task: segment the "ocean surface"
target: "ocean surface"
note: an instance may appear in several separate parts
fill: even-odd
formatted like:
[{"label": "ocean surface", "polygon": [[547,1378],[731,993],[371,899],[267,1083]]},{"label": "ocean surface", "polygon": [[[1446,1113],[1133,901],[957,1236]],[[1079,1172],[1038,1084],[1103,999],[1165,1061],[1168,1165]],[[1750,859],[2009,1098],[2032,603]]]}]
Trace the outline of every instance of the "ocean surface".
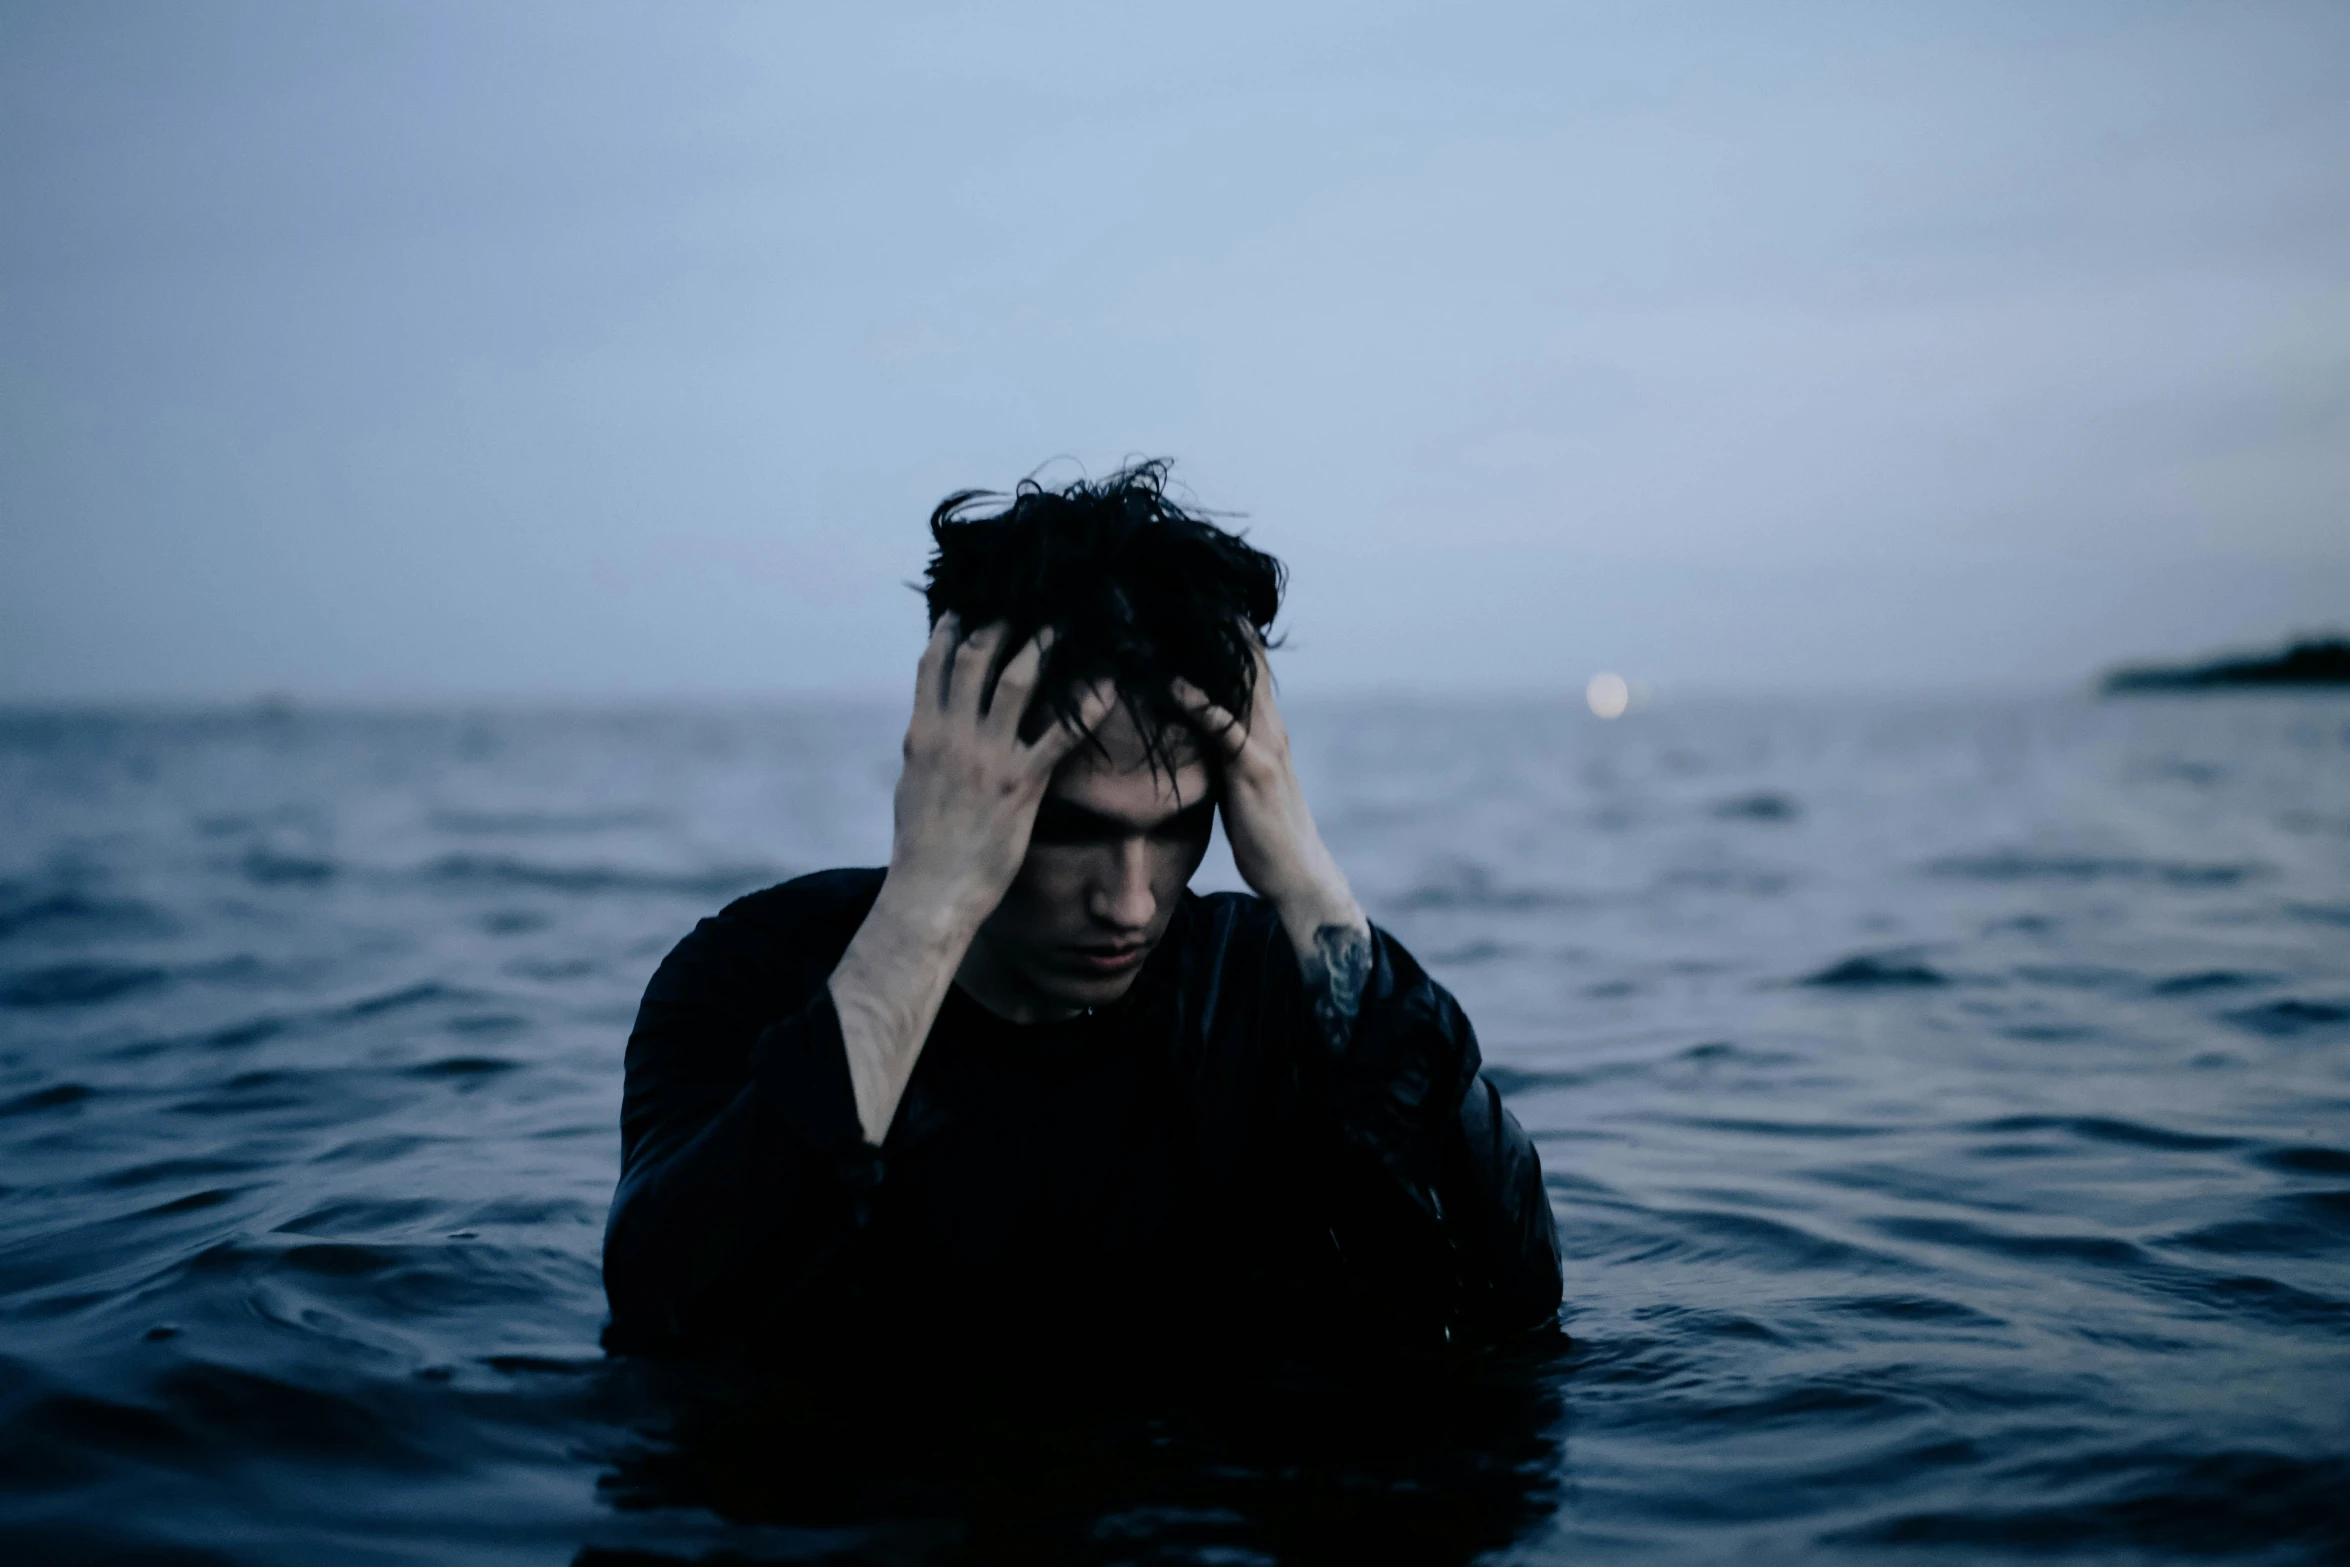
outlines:
[{"label": "ocean surface", "polygon": [[666,948],[731,896],[813,868],[883,859],[901,713],[894,705],[769,711],[0,713],[0,1553],[9,1563],[1938,1561],[2350,1561],[2350,698],[2227,695],[1669,702],[1609,724],[1564,701],[1296,703],[1291,718],[1317,816],[1369,909],[1463,999],[1514,1112],[1538,1138],[1565,1246],[1570,1344],[1536,1354],[1444,1357],[904,1412],[818,1407],[605,1358],[597,1253],[616,1166],[622,1047],[639,991]]}]

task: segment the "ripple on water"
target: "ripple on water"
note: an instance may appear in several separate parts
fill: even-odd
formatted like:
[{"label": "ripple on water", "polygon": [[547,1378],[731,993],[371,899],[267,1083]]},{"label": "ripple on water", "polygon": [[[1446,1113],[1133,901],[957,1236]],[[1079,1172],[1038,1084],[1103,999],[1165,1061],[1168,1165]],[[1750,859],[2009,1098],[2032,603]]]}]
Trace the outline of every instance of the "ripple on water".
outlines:
[{"label": "ripple on water", "polygon": [[2195,863],[2092,855],[2037,854],[2018,851],[1989,854],[1952,856],[1933,862],[1926,868],[1935,875],[1995,882],[2037,882],[2074,883],[2151,881],[2182,889],[2229,888],[2268,875],[2270,867],[2252,862]]},{"label": "ripple on water", "polygon": [[2309,1550],[2308,1560],[2336,1559],[2350,1548],[2350,1514],[2340,1500],[2350,1493],[2350,1460],[2305,1458],[2259,1450],[2185,1452],[2111,1448],[2055,1463],[2004,1466],[2002,1496],[1982,1498],[1961,1509],[1906,1512],[1827,1536],[1828,1544],[1958,1548],[2049,1556],[2055,1553],[2147,1551],[2163,1556],[2240,1556],[2287,1547]]},{"label": "ripple on water", "polygon": [[1880,953],[1855,955],[1806,977],[1801,983],[1812,987],[1859,990],[1932,988],[1950,984],[1948,976],[1912,956]]},{"label": "ripple on water", "polygon": [[435,1199],[352,1197],[326,1202],[274,1227],[277,1233],[329,1237],[369,1235],[392,1230],[413,1230],[435,1226],[446,1216],[446,1204]]},{"label": "ripple on water", "polygon": [[161,966],[98,961],[73,961],[20,970],[0,976],[0,1009],[33,1010],[91,1006],[167,986],[172,976]]},{"label": "ripple on water", "polygon": [[2339,1252],[2350,1239],[2350,1191],[2332,1190],[2273,1194],[2252,1205],[2255,1216],[2201,1226],[2170,1237],[2169,1245],[2223,1255],[2266,1255],[2296,1257],[2320,1257]]},{"label": "ripple on water", "polygon": [[1736,796],[1719,801],[1711,809],[1711,814],[1721,819],[1776,824],[1794,821],[1803,813],[1798,802],[1786,794],[1766,790]]},{"label": "ripple on water", "polygon": [[326,1015],[332,1019],[361,1020],[440,1002],[473,1002],[482,999],[478,992],[433,981],[406,985],[347,1003]]},{"label": "ripple on water", "polygon": [[2350,1150],[2311,1146],[2294,1146],[2261,1150],[2255,1157],[2256,1161],[2273,1169],[2289,1173],[2325,1176],[2350,1175]]},{"label": "ripple on water", "polygon": [[2145,1252],[2134,1242],[2108,1235],[2004,1230],[1962,1219],[1907,1216],[1881,1216],[1870,1223],[1884,1234],[1910,1243],[1961,1249],[2006,1260],[2040,1265],[2075,1264],[2097,1271],[2138,1269],[2147,1261]]},{"label": "ripple on water", "polygon": [[527,889],[569,894],[639,894],[724,900],[787,880],[790,873],[773,866],[737,865],[683,873],[643,870],[604,864],[565,865],[544,863],[503,856],[457,854],[434,861],[424,873],[428,881],[455,890],[474,892],[484,889]]},{"label": "ripple on water", "polygon": [[550,1287],[578,1288],[594,1284],[593,1264],[569,1252],[472,1240],[399,1241],[247,1236],[220,1239],[158,1275],[154,1283],[171,1294],[170,1280],[183,1279],[200,1294],[221,1280],[258,1301],[265,1295],[279,1302],[272,1314],[297,1327],[310,1320],[304,1312],[324,1306],[345,1320],[396,1325],[403,1336],[424,1332],[432,1322],[521,1308],[525,1321]]},{"label": "ripple on water", "polygon": [[1577,1257],[1619,1263],[1725,1263],[1766,1274],[1829,1270],[1860,1276],[1916,1271],[1913,1264],[1893,1253],[1824,1236],[1787,1222],[1729,1210],[1667,1210],[1646,1208],[1605,1216],[1586,1208],[1562,1217],[1562,1239]]},{"label": "ripple on water", "polygon": [[2184,1132],[2114,1117],[2090,1116],[2017,1115],[1964,1124],[1962,1131],[2000,1135],[2051,1132],[2086,1141],[2171,1150],[2218,1150],[2242,1146],[2241,1138]]},{"label": "ripple on water", "polygon": [[37,1400],[19,1417],[21,1433],[102,1466],[109,1459],[127,1457],[192,1465],[200,1470],[222,1471],[257,1454],[273,1454],[306,1462],[344,1463],[414,1472],[445,1470],[457,1457],[438,1448],[429,1431],[412,1429],[387,1400],[369,1396],[363,1384],[336,1391],[227,1364],[185,1359],[150,1377],[137,1404],[59,1392]]},{"label": "ripple on water", "polygon": [[2293,1039],[2320,1033],[2340,1035],[2350,1023],[2350,1002],[2288,998],[2227,1014],[2229,1020],[2242,1028],[2274,1038]]},{"label": "ripple on water", "polygon": [[2171,976],[2157,982],[2150,987],[2153,994],[2161,996],[2197,995],[2216,991],[2253,987],[2274,982],[2276,976],[2227,970],[2205,970]]},{"label": "ripple on water", "polygon": [[451,1080],[468,1082],[516,1070],[522,1063],[505,1058],[469,1055],[448,1057],[402,1069],[407,1077],[428,1080]]},{"label": "ripple on water", "polygon": [[97,1096],[100,1091],[82,1083],[67,1082],[22,1094],[0,1102],[0,1118],[11,1117],[77,1106]]},{"label": "ripple on water", "polygon": [[150,904],[131,899],[93,897],[73,889],[37,893],[26,887],[0,881],[0,940],[94,941],[112,939],[170,936],[180,928],[177,920]]},{"label": "ripple on water", "polygon": [[1809,1302],[1812,1309],[1844,1317],[1877,1320],[1905,1325],[1931,1324],[1940,1327],[1972,1329],[1993,1329],[2005,1326],[2004,1321],[1956,1301],[1925,1294],[1897,1293],[1829,1297]]}]

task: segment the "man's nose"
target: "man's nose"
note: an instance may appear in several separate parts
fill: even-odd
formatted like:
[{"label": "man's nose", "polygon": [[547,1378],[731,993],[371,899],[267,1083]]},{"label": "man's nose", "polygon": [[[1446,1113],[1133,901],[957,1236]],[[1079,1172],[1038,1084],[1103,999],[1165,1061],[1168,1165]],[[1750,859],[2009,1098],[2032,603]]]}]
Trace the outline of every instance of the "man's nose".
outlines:
[{"label": "man's nose", "polygon": [[1135,837],[1122,840],[1112,848],[1110,862],[1095,887],[1093,912],[1096,918],[1121,929],[1138,932],[1147,929],[1156,913],[1156,901],[1151,884],[1145,839]]}]

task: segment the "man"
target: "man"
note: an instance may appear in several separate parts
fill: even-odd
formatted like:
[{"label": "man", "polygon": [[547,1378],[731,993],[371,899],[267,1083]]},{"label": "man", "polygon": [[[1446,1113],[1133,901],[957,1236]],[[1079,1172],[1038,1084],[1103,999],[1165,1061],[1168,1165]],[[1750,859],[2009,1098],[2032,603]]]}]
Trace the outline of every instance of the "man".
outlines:
[{"label": "man", "polygon": [[[1279,563],[1168,500],[1156,462],[1053,492],[1025,482],[1001,513],[980,514],[984,491],[953,495],[932,514],[931,636],[919,666],[887,869],[821,872],[739,900],[679,943],[650,982],[627,1053],[622,1170],[604,1249],[614,1349],[690,1355],[768,1343],[1062,1343],[1107,1334],[1150,1344],[1341,1333],[1420,1342],[1521,1333],[1553,1322],[1561,1291],[1558,1250],[1535,1150],[1486,1081],[1469,1021],[1392,937],[1371,927],[1316,828],[1295,775],[1263,652],[1284,584]],[[1188,892],[1218,811],[1251,896]]]}]

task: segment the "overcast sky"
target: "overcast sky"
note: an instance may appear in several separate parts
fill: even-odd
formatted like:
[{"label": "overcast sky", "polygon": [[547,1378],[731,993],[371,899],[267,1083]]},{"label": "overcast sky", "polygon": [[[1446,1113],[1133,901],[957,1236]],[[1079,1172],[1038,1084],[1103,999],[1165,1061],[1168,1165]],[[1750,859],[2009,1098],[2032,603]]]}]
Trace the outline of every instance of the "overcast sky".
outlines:
[{"label": "overcast sky", "polygon": [[1292,563],[1292,686],[1572,687],[1608,667],[1673,688],[2072,681],[2121,656],[2194,652],[2350,618],[2350,5],[2093,3],[973,5],[4,3],[0,3],[0,698],[750,695],[899,688],[918,648],[925,513],[945,491],[1170,454],[1193,492]]}]

